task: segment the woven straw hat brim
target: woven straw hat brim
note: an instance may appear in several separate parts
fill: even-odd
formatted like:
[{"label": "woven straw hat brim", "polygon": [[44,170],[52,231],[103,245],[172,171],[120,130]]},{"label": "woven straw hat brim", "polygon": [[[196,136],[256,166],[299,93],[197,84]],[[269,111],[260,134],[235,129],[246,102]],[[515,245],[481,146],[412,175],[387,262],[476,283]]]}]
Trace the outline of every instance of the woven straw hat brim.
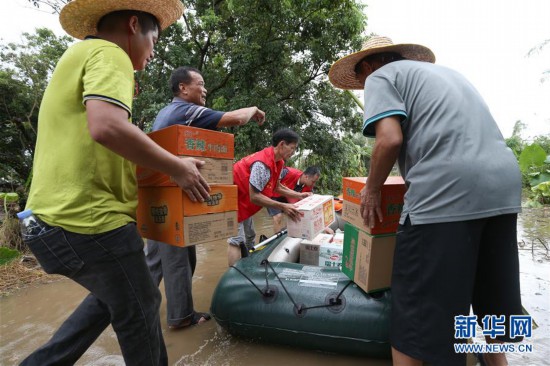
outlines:
[{"label": "woven straw hat brim", "polygon": [[338,60],[331,66],[328,76],[330,81],[335,87],[343,89],[349,89],[362,90],[365,86],[358,81],[354,70],[356,65],[360,60],[369,55],[385,52],[395,52],[400,54],[405,58],[411,60],[423,61],[435,63],[435,56],[431,50],[425,46],[413,44],[396,44],[382,47],[375,47],[363,50],[353,53]]},{"label": "woven straw hat brim", "polygon": [[134,10],[146,12],[155,16],[159,22],[162,31],[182,16],[184,8],[181,0],[73,0],[66,5],[61,11],[60,16],[60,22],[64,30],[70,35],[79,39],[84,39],[87,35],[97,35],[97,25],[100,19],[105,15],[114,11],[129,10]]}]

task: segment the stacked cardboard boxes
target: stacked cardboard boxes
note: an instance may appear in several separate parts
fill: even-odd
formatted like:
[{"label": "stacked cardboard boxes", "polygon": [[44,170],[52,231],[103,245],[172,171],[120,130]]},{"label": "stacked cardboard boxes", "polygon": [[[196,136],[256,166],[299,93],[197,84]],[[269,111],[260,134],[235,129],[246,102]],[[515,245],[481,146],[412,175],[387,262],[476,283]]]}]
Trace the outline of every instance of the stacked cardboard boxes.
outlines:
[{"label": "stacked cardboard boxes", "polygon": [[301,215],[300,222],[287,221],[287,228],[289,237],[302,239],[300,246],[300,263],[318,266],[341,266],[342,244],[333,244],[333,235],[323,233],[324,229],[335,221],[334,201],[332,196],[314,194],[295,203]]},{"label": "stacked cardboard boxes", "polygon": [[210,200],[203,202],[191,202],[186,193],[179,188],[172,178],[159,172],[141,167],[137,167],[138,189],[139,197],[137,215],[137,225],[142,236],[148,239],[156,240],[180,247],[208,242],[236,235],[237,229],[237,187],[233,183],[234,136],[231,134],[185,126],[175,125],[150,133],[149,136],[159,145],[175,155],[182,157],[195,157],[206,162],[200,171],[211,187]]},{"label": "stacked cardboard boxes", "polygon": [[401,177],[388,177],[381,191],[381,205],[383,216],[383,222],[377,221],[372,229],[363,223],[360,210],[360,192],[365,186],[367,177],[350,177],[343,179],[343,196],[344,200],[342,217],[347,222],[345,226],[342,271],[360,287],[367,292],[374,292],[389,288],[391,283],[391,275],[393,260],[393,254],[395,246],[395,236],[403,206],[404,196],[406,189],[404,181]]},{"label": "stacked cardboard boxes", "polygon": [[[154,141],[166,150],[175,155],[182,157],[195,157],[206,162],[199,170],[209,184],[233,184],[234,136],[231,134],[191,127],[178,125],[174,125],[148,134]],[[178,186],[171,177],[154,170],[138,166],[137,171],[138,184],[140,187]]]},{"label": "stacked cardboard boxes", "polygon": [[341,267],[341,262],[343,245],[340,243],[333,243],[333,234],[321,233],[311,240],[303,239],[300,244],[300,263],[310,265],[332,267]]}]

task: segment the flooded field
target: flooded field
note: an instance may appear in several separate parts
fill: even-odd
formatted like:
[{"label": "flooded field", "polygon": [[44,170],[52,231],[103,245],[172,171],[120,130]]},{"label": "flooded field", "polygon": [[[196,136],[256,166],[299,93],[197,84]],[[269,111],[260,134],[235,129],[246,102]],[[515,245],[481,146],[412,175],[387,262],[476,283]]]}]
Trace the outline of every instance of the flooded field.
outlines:
[{"label": "flooded field", "polygon": [[[204,324],[181,330],[168,330],[166,323],[165,302],[161,306],[161,316],[165,340],[171,365],[206,365],[219,366],[285,365],[318,366],[391,365],[391,360],[379,360],[329,354],[273,345],[255,343],[235,338],[228,334],[212,320]],[[86,290],[69,280],[62,280],[57,282],[24,289],[0,300],[0,365],[16,365],[27,355],[44,343],[86,295]],[[522,296],[524,306],[537,322],[539,328],[533,331],[533,337],[524,342],[533,345],[533,352],[528,354],[508,354],[510,365],[547,365],[550,358],[550,254],[548,250],[550,243],[550,209],[541,209],[526,209],[520,217],[519,234]],[[209,310],[212,293],[219,279],[227,268],[225,240],[198,247],[198,262],[193,284],[193,293],[196,311],[205,311]],[[114,332],[108,328],[76,365],[124,365]],[[272,235],[272,228],[270,219],[263,210],[254,218],[258,234]],[[470,364],[476,364],[470,359]]]},{"label": "flooded field", "polygon": [[523,306],[538,324],[538,328],[533,331],[532,339],[526,339],[524,343],[533,344],[533,352],[528,354],[517,353],[508,355],[509,365],[548,365],[550,358],[550,238],[550,209],[547,207],[543,209],[525,209],[520,216],[518,231],[521,289]]}]

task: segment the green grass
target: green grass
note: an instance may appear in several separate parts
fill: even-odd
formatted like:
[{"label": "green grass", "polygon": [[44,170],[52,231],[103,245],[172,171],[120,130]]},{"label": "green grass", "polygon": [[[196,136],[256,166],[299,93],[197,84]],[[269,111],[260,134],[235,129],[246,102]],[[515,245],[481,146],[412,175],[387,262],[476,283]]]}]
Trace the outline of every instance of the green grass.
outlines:
[{"label": "green grass", "polygon": [[4,265],[12,261],[20,256],[21,254],[18,250],[11,249],[4,247],[0,247],[0,265]]}]

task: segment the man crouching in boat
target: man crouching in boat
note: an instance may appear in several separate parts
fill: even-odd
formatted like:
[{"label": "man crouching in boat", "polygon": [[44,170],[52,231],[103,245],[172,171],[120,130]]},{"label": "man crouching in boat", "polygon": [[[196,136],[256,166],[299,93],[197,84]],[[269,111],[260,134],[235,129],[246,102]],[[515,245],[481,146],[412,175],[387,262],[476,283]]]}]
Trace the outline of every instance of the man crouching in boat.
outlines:
[{"label": "man crouching in boat", "polygon": [[233,171],[234,184],[238,186],[238,235],[228,239],[228,263],[230,267],[242,257],[241,244],[245,245],[247,249],[251,249],[254,245],[256,235],[254,228],[252,216],[264,207],[277,208],[287,215],[294,221],[299,221],[300,213],[292,203],[279,202],[271,199],[273,193],[299,200],[311,195],[311,192],[296,192],[286,187],[280,183],[280,174],[284,165],[284,161],[290,158],[294,153],[298,145],[300,138],[298,134],[292,130],[286,128],[276,131],[272,138],[272,145],[260,151],[246,157],[235,163]]}]

